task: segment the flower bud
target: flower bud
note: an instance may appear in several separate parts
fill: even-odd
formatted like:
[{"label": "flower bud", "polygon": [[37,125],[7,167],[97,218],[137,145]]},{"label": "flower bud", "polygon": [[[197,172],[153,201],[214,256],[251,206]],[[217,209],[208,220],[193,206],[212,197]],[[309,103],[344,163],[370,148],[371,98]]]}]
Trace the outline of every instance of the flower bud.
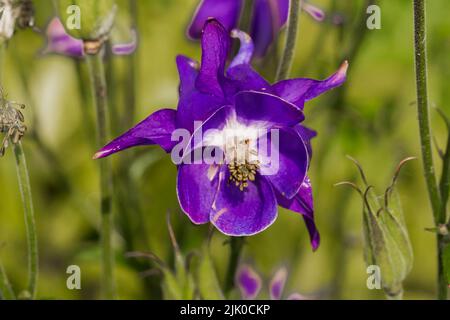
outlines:
[{"label": "flower bud", "polygon": [[75,38],[87,41],[98,41],[108,36],[109,33],[114,23],[117,8],[115,0],[56,0],[58,11],[61,19],[68,33]]},{"label": "flower bud", "polygon": [[402,283],[411,270],[413,262],[413,255],[412,248],[403,215],[402,208],[395,186],[401,167],[412,158],[409,158],[402,161],[399,165],[390,185],[385,191],[383,195],[378,196],[372,186],[368,185],[363,171],[360,165],[355,161],[363,178],[365,185],[365,190],[363,191],[354,184],[350,183],[343,183],[352,185],[361,194],[363,201],[363,230],[365,242],[364,251],[365,261],[368,266],[375,265],[379,267],[381,272],[381,283],[388,299],[401,299],[403,292]]}]

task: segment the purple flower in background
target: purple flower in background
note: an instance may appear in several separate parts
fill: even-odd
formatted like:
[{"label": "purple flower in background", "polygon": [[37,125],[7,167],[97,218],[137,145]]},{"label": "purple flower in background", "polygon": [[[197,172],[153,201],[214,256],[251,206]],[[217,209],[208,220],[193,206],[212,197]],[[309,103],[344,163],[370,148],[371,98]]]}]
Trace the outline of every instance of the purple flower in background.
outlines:
[{"label": "purple flower in background", "polygon": [[[202,65],[184,56],[177,56],[177,63],[180,79],[180,96],[177,110],[163,109],[154,113],[136,126],[101,149],[93,158],[102,158],[131,147],[143,145],[159,145],[167,152],[172,152],[172,156],[181,152],[183,159],[189,159],[199,151],[203,154],[209,149],[211,158],[222,152],[225,162],[212,164],[207,161],[190,163],[178,163],[177,193],[181,208],[194,224],[211,223],[224,234],[235,236],[249,236],[263,231],[276,220],[278,205],[301,214],[305,220],[311,239],[312,246],[315,250],[319,244],[319,235],[314,221],[313,202],[310,180],[307,175],[311,156],[310,140],[317,133],[299,124],[304,120],[304,103],[342,84],[346,78],[347,62],[330,78],[323,81],[302,78],[286,80],[271,85],[250,67],[254,47],[250,37],[239,30],[231,33],[242,41],[240,51],[227,67],[231,39],[226,29],[214,18],[205,24],[202,40]],[[261,131],[271,132],[267,137],[271,150],[278,158],[278,170],[272,174],[261,156]],[[173,141],[173,133],[181,129],[187,131],[190,137],[189,143],[179,151],[178,141]],[[199,131],[206,133],[196,142],[196,136]],[[225,133],[231,134],[232,139],[224,139]],[[278,148],[274,148],[272,143],[278,139]],[[249,155],[243,159],[239,158],[239,154]],[[201,126],[194,125],[200,120]]]},{"label": "purple flower in background", "polygon": [[[46,29],[47,45],[44,50],[44,54],[49,54],[53,53],[76,58],[83,58],[85,55],[83,41],[72,37],[68,34],[59,18],[53,18],[50,22]],[[132,41],[129,43],[112,45],[111,50],[114,55],[130,55],[136,50],[137,44],[137,37],[136,32],[132,29]]]},{"label": "purple flower in background", "polygon": [[[288,20],[289,0],[255,0],[252,10],[251,25],[250,35],[255,43],[255,56],[260,57],[265,55],[269,47]],[[229,31],[238,27],[239,20],[244,6],[244,0],[202,0],[200,3],[188,28],[188,36],[193,39],[200,39],[203,26],[206,20],[210,18],[216,18]],[[316,21],[323,21],[325,17],[324,11],[302,0],[302,9],[313,17]]]},{"label": "purple flower in background", "polygon": [[[242,265],[239,269],[236,275],[236,286],[239,288],[242,298],[246,300],[252,300],[256,299],[259,294],[262,287],[262,282],[261,278],[256,271],[253,270],[253,268],[247,265]],[[281,267],[275,274],[271,280],[269,286],[269,295],[272,300],[280,300],[282,299],[285,286],[288,274],[287,268]],[[306,300],[306,297],[298,293],[293,293],[288,296],[287,300]]]}]

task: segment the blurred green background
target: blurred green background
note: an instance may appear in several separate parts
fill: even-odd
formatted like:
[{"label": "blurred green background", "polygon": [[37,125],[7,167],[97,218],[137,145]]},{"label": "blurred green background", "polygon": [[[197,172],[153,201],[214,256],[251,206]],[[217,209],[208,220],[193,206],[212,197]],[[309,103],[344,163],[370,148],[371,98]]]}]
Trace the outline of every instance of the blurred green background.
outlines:
[{"label": "blurred green background", "polygon": [[[276,223],[263,233],[247,239],[242,260],[251,264],[268,279],[279,266],[286,265],[290,271],[286,291],[337,299],[384,299],[382,291],[366,289],[367,274],[362,251],[362,206],[360,198],[352,190],[332,185],[343,180],[357,181],[356,169],[345,155],[351,155],[361,162],[371,183],[382,193],[389,183],[398,162],[409,156],[420,156],[413,64],[412,0],[380,0],[382,29],[372,31],[365,29],[365,0],[310,0],[326,11],[329,16],[341,15],[345,24],[338,26],[329,21],[320,23],[303,14],[292,76],[322,79],[333,73],[344,59],[350,59],[349,79],[345,86],[307,104],[305,124],[320,133],[313,143],[314,153],[310,176],[313,182],[317,222],[323,239],[319,251],[312,253],[303,220],[296,214],[281,209]],[[98,243],[99,201],[97,165],[91,158],[96,148],[92,127],[94,118],[85,63],[61,56],[43,56],[38,53],[45,45],[44,37],[31,30],[17,32],[8,45],[3,86],[10,99],[25,103],[28,134],[23,140],[30,170],[39,237],[40,261],[39,299],[92,299],[100,297],[100,253]],[[116,180],[116,218],[117,232],[114,237],[117,261],[117,282],[119,297],[123,299],[144,299],[159,298],[155,286],[161,277],[155,276],[144,279],[140,272],[153,268],[150,262],[126,258],[125,253],[132,250],[153,252],[168,263],[172,263],[173,253],[166,224],[166,215],[170,210],[177,238],[184,253],[199,249],[208,235],[208,226],[194,226],[180,210],[175,191],[176,169],[164,152],[155,147],[146,147],[112,156]],[[124,132],[128,120],[135,123],[159,108],[176,108],[178,81],[175,58],[178,53],[200,60],[199,44],[186,39],[185,30],[198,0],[137,0],[137,27],[139,34],[139,46],[135,57],[107,57],[111,106],[120,115],[112,120],[112,136]],[[419,160],[406,165],[399,180],[399,190],[415,255],[414,266],[405,283],[405,297],[412,299],[435,299],[436,267],[435,236],[423,229],[434,226]],[[6,156],[0,159],[0,256],[15,289],[26,286],[26,241],[21,203],[12,151],[8,150]],[[450,73],[450,1],[428,1],[429,84],[431,104],[450,114],[450,91],[447,83]],[[211,249],[220,279],[225,277],[229,247],[223,243],[227,238],[217,232],[213,236]],[[82,272],[82,291],[69,291],[66,286],[68,265],[80,265]],[[52,1],[36,1],[38,27],[44,29],[53,14]],[[445,147],[447,132],[436,111],[432,110],[433,133],[439,146]],[[131,24],[127,18],[128,2],[123,0],[120,7],[124,34]],[[271,80],[271,63],[267,60],[254,65]],[[135,98],[136,112],[130,117],[129,106]],[[133,78],[136,84],[135,94],[129,93]],[[130,70],[135,64],[135,76]]]}]

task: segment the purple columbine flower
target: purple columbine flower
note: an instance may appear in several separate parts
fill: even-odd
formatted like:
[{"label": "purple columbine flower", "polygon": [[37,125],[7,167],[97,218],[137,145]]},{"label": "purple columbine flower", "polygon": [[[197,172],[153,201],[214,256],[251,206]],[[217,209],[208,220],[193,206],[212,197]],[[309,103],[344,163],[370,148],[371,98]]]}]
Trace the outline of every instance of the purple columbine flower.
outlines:
[{"label": "purple columbine flower", "polygon": [[[342,84],[346,78],[347,62],[335,74],[323,81],[302,78],[285,80],[272,85],[255,72],[249,63],[252,56],[253,45],[250,37],[243,32],[235,31],[231,34],[241,40],[240,51],[227,67],[231,39],[225,28],[214,18],[205,24],[202,40],[202,65],[184,56],[177,56],[177,63],[180,79],[180,96],[177,110],[163,109],[154,113],[136,126],[101,149],[93,158],[98,159],[134,146],[158,144],[167,152],[178,153],[178,142],[173,140],[172,135],[178,128],[187,131],[194,139],[181,152],[185,158],[199,150],[212,147],[223,152],[226,163],[212,164],[205,161],[198,163],[178,163],[177,192],[180,206],[194,224],[211,223],[224,234],[234,236],[249,236],[263,231],[276,220],[279,205],[302,215],[309,231],[313,249],[319,246],[319,235],[314,220],[311,184],[307,174],[311,153],[310,139],[317,133],[299,124],[304,118],[304,103]],[[270,130],[277,129],[279,147],[270,151],[277,154],[279,167],[275,174],[268,174],[268,169],[259,163],[259,130]],[[242,162],[236,158],[236,151],[248,151],[253,158]],[[231,133],[233,139],[223,140],[223,132]],[[200,141],[195,142],[198,131],[205,132]],[[198,120],[203,124],[199,127],[194,125]],[[267,140],[272,141],[273,136],[269,135]]]},{"label": "purple columbine flower", "polygon": [[[258,273],[251,267],[247,265],[242,265],[239,269],[236,275],[236,284],[240,292],[243,299],[248,300],[253,300],[257,298],[262,287],[262,280]],[[282,267],[275,273],[270,282],[269,287],[269,295],[272,300],[281,300],[283,296],[284,288],[287,280],[288,272],[286,268]],[[288,296],[287,300],[306,300],[306,297],[298,293],[293,293]]]},{"label": "purple columbine flower", "polygon": [[[269,47],[288,20],[289,0],[255,0],[252,10],[251,28],[250,33],[252,38],[255,43],[255,56],[260,57],[265,55]],[[243,7],[243,0],[202,0],[197,8],[192,21],[188,28],[187,34],[192,39],[200,39],[204,22],[210,18],[215,18],[224,25],[227,30],[230,31],[238,27],[239,19],[242,13]],[[318,21],[323,21],[325,18],[325,13],[317,7],[305,1],[302,1],[302,9]]]},{"label": "purple columbine flower", "polygon": [[[75,38],[67,34],[63,25],[59,18],[53,18],[50,22],[46,29],[47,45],[43,52],[45,54],[49,54],[53,53],[76,58],[83,58],[85,54],[83,41]],[[132,40],[130,43],[122,44],[116,44],[112,45],[111,50],[114,55],[130,55],[136,50],[137,44],[137,36],[135,30],[132,30]]]}]

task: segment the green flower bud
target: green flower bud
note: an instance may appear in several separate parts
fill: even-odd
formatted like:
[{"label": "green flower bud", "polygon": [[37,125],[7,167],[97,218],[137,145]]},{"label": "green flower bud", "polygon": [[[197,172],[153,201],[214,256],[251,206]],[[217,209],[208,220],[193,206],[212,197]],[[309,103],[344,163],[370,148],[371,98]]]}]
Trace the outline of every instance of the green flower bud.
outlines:
[{"label": "green flower bud", "polygon": [[364,192],[355,185],[351,183],[343,183],[350,184],[359,191],[363,200],[363,232],[365,241],[364,250],[365,261],[368,266],[375,265],[379,267],[381,272],[381,282],[387,298],[392,299],[402,299],[403,289],[402,284],[412,268],[413,260],[413,252],[407,229],[405,223],[401,203],[395,187],[395,184],[402,166],[412,158],[408,158],[401,162],[395,174],[391,184],[385,191],[383,195],[378,196],[373,187],[368,185],[363,171],[360,165],[355,161],[359,169],[365,183],[365,188]]},{"label": "green flower bud", "polygon": [[107,37],[114,23],[117,8],[115,0],[55,0],[59,15],[68,33],[75,38],[87,41],[99,41]]}]

